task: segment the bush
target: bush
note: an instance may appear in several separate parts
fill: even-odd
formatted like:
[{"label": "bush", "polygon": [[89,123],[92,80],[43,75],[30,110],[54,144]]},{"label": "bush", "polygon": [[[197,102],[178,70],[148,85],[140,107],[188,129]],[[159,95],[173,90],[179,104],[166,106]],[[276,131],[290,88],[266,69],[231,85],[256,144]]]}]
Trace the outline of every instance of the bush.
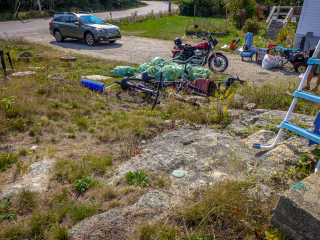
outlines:
[{"label": "bush", "polygon": [[187,16],[194,16],[194,5],[196,5],[196,16],[199,17],[211,17],[214,15],[225,15],[225,7],[222,0],[211,1],[209,0],[181,0],[179,1],[180,15]]},{"label": "bush", "polygon": [[256,6],[257,6],[255,0],[240,0],[236,1],[232,0],[224,0],[224,3],[228,5],[228,9],[231,11],[232,15],[231,15],[234,22],[234,25],[238,28],[242,28],[244,25],[246,19],[251,18],[255,15],[256,15],[258,10]]},{"label": "bush", "polygon": [[258,20],[259,19],[247,19],[244,28],[243,26],[243,31],[245,32],[258,33],[259,29],[260,31],[260,26]]}]

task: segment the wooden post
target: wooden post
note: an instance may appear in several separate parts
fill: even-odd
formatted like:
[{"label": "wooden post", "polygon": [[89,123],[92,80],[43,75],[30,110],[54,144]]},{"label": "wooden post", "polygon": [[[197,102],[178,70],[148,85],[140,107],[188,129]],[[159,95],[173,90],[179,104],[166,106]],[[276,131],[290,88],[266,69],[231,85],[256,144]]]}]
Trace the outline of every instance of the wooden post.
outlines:
[{"label": "wooden post", "polygon": [[41,7],[40,0],[36,0],[38,1],[39,10],[40,12],[40,16],[43,17],[42,11]]},{"label": "wooden post", "polygon": [[194,5],[194,24],[195,24],[196,10],[196,5]]},{"label": "wooden post", "polygon": [[227,11],[228,13],[227,9],[227,5],[226,8],[226,34],[227,32],[227,22],[228,18]]},{"label": "wooden post", "polygon": [[171,15],[171,4],[172,0],[169,0],[168,9],[168,11]]}]

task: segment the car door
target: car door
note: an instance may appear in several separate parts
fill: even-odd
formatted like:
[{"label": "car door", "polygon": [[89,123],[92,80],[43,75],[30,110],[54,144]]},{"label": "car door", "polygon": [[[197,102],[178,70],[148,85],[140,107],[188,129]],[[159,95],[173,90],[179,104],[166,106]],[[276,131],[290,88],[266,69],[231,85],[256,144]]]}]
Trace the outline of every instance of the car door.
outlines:
[{"label": "car door", "polygon": [[81,21],[75,16],[71,16],[70,19],[70,31],[73,37],[79,38],[83,38],[83,34],[84,30],[83,31],[83,26],[80,22],[80,25],[76,25],[75,23]]},{"label": "car door", "polygon": [[68,37],[66,36],[70,36],[69,28],[70,16],[66,15],[65,16],[61,16],[60,23],[60,30],[63,36]]}]

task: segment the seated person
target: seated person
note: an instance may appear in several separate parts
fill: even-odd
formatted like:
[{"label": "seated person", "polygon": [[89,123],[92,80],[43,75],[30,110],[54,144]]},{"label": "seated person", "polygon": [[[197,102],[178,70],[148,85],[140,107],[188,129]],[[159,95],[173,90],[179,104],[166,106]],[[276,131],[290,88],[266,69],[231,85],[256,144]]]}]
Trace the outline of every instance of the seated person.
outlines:
[{"label": "seated person", "polygon": [[[310,83],[313,77],[313,74],[314,72],[318,74],[318,76],[315,88],[312,89],[311,92],[316,92],[318,91],[318,87],[320,84],[320,65],[314,65],[311,70],[310,73],[307,78],[307,82],[305,87],[302,89],[305,90],[309,91],[310,89]],[[320,53],[319,51],[317,58],[318,59],[320,59]]]}]

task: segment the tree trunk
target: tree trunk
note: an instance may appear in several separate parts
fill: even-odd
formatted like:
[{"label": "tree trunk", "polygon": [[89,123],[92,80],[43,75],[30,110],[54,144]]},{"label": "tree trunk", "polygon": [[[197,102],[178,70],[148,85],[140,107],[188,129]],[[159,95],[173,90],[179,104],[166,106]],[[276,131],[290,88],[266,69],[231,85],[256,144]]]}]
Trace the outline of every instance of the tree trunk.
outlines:
[{"label": "tree trunk", "polygon": [[41,7],[40,0],[36,0],[38,1],[39,10],[40,12],[40,16],[43,17],[42,11]]}]

